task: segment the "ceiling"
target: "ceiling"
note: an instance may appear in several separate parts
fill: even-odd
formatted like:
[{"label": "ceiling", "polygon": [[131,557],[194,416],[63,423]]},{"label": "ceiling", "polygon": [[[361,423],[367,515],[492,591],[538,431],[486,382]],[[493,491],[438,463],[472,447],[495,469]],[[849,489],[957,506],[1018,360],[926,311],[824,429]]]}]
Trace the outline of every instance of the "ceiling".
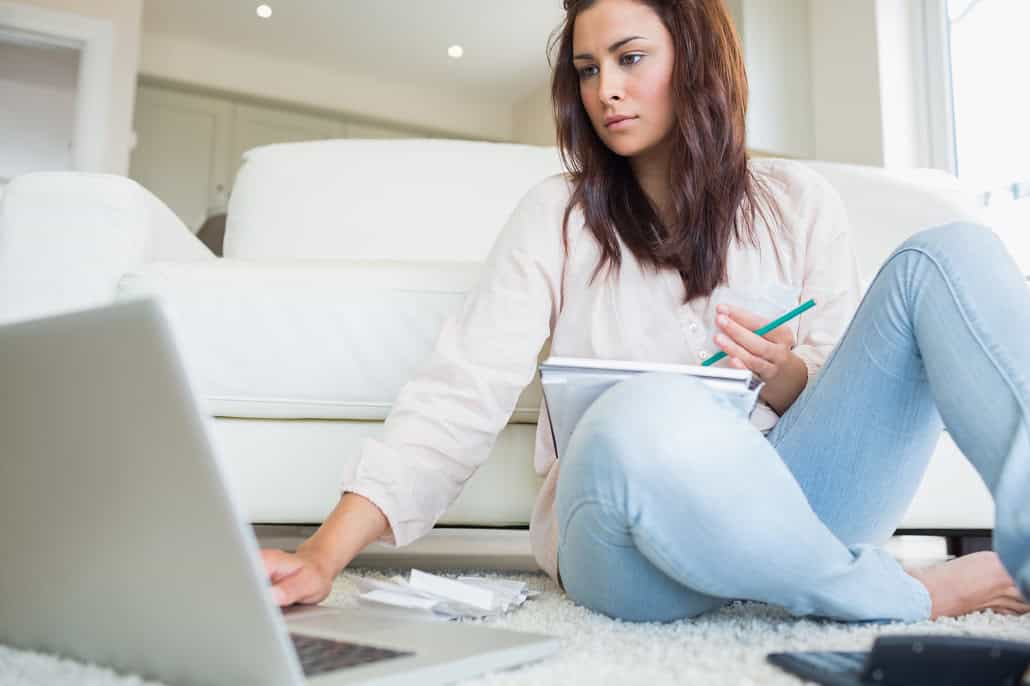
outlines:
[{"label": "ceiling", "polygon": [[[546,53],[547,39],[562,19],[561,0],[145,0],[144,5],[144,34],[162,34],[202,41],[230,49],[316,65],[400,83],[462,95],[478,102],[513,104],[547,82],[549,74]],[[267,21],[257,17],[255,9],[262,1],[270,5],[274,13]],[[457,60],[448,57],[447,48],[455,43],[464,47],[464,57]]]}]

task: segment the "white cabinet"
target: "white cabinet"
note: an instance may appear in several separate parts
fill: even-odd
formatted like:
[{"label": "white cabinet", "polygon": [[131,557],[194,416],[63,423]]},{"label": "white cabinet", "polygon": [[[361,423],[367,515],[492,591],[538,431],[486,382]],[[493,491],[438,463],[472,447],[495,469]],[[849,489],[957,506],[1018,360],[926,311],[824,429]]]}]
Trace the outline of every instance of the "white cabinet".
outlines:
[{"label": "white cabinet", "polygon": [[408,138],[414,137],[423,138],[432,138],[437,136],[435,136],[383,126],[376,125],[359,122],[347,122],[345,132],[345,137],[350,138],[377,139]]},{"label": "white cabinet", "polygon": [[33,44],[16,33],[7,38],[0,29],[0,149],[0,183],[27,172],[75,169],[73,147],[79,90],[78,81],[80,53],[77,49]]},{"label": "white cabinet", "polygon": [[268,144],[339,138],[386,138],[435,137],[413,129],[379,125],[329,114],[314,114],[301,108],[260,104],[232,96],[207,95],[172,85],[143,81],[138,86],[135,117],[137,144],[131,157],[130,176],[163,200],[193,231],[197,231],[208,217],[225,211],[232,183],[244,152],[255,147]]},{"label": "white cabinet", "polygon": [[225,205],[230,177],[230,135],[233,112],[233,103],[216,98],[141,84],[137,92],[135,123],[137,143],[130,160],[130,176],[163,200],[195,232],[208,216]]}]

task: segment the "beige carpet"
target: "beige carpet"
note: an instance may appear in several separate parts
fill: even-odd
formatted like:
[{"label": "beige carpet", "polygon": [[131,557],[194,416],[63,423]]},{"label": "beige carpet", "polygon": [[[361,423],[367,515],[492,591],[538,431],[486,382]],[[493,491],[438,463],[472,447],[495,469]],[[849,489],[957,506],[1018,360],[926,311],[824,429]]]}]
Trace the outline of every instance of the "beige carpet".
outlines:
[{"label": "beige carpet", "polygon": [[[778,609],[754,603],[738,603],[696,620],[664,624],[637,624],[614,621],[572,604],[544,575],[512,574],[503,577],[524,580],[542,594],[509,616],[489,623],[496,627],[552,634],[561,638],[562,648],[558,655],[541,663],[464,682],[478,686],[499,685],[639,684],[649,686],[669,684],[800,684],[797,680],[768,665],[763,658],[769,652],[793,649],[867,649],[879,633],[939,633],[986,636],[1030,641],[1030,617],[1008,617],[986,612],[955,619],[904,625],[856,625],[796,619]],[[14,686],[62,686],[81,683],[90,686],[134,686],[153,683],[53,657],[13,650],[0,646],[0,684]],[[341,575],[327,603],[345,606],[353,603],[353,586]],[[390,574],[376,571],[353,572],[380,578]]]}]

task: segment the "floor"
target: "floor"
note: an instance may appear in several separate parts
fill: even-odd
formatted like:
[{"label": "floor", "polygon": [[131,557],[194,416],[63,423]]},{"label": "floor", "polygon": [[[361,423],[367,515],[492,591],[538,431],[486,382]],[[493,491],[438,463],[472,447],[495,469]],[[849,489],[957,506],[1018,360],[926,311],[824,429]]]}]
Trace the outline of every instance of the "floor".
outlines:
[{"label": "floor", "polygon": [[[556,656],[535,664],[470,680],[465,686],[558,684],[638,684],[649,686],[680,684],[797,684],[802,683],[765,662],[769,652],[806,649],[867,650],[877,635],[891,633],[946,634],[988,636],[1030,642],[1030,617],[1008,617],[985,612],[960,618],[910,624],[851,624],[791,617],[777,608],[754,603],[736,603],[698,619],[663,624],[636,624],[613,620],[575,605],[545,576],[538,573],[512,572],[497,575],[523,580],[542,594],[508,616],[489,622],[492,627],[544,633],[561,638],[561,650]],[[93,686],[156,686],[137,677],[116,675],[108,670],[37,654],[0,647],[0,684],[17,686],[89,684]],[[928,564],[945,558],[945,547],[942,539],[916,537],[893,539],[888,548],[908,564]],[[349,574],[376,577],[390,576],[394,571],[355,569],[338,576],[327,604],[345,606],[357,603]]]}]

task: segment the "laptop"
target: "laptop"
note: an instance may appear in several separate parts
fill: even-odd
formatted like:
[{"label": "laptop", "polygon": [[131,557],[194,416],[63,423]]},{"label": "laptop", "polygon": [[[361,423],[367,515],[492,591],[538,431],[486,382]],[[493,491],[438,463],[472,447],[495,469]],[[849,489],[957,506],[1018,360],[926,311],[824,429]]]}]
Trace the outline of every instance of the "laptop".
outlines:
[{"label": "laptop", "polygon": [[202,416],[161,306],[144,298],[91,310],[0,327],[0,546],[0,642],[19,649],[53,653],[171,684],[422,684],[445,683],[543,658],[559,648],[556,638],[459,623],[404,620],[367,608],[295,607],[283,613],[272,600],[257,541],[230,492],[209,432],[210,419]]}]

